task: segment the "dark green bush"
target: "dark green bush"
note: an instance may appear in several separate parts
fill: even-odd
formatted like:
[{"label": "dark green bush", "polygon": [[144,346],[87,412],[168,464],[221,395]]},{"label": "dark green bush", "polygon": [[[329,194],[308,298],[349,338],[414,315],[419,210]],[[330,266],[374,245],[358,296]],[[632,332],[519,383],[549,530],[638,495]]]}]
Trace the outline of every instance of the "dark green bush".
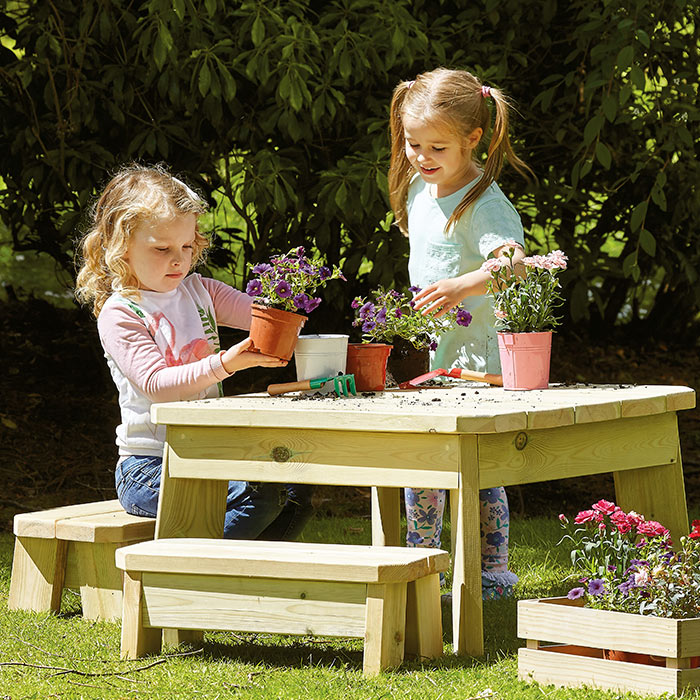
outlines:
[{"label": "dark green bush", "polygon": [[243,263],[301,243],[315,246],[343,268],[351,282],[328,289],[327,319],[340,325],[353,296],[377,285],[406,284],[406,242],[389,222],[386,191],[388,102],[396,82],[437,66],[465,67],[512,94],[520,112],[513,125],[517,149],[539,175],[539,186],[529,187],[506,169],[501,184],[520,207],[533,246],[563,248],[572,262],[564,279],[569,302],[567,324],[607,333],[622,320],[663,336],[689,332],[700,307],[697,279],[700,208],[698,196],[698,3],[681,1],[430,0],[270,0],[235,2],[223,0],[108,0],[100,2],[17,0],[0,11],[4,47],[0,49],[0,174],[7,189],[0,191],[0,216],[12,233],[15,249],[48,251],[65,269],[72,269],[72,249],[83,212],[115,167],[126,161],[166,161],[211,197],[227,198],[244,224],[218,219],[212,266],[244,270]]}]

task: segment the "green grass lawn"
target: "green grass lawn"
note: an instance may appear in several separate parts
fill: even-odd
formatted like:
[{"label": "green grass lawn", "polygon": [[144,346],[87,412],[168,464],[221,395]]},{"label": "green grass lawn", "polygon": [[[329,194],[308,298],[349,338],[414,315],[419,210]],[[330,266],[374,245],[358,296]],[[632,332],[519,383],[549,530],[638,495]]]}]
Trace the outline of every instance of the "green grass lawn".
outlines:
[{"label": "green grass lawn", "polygon": [[[562,689],[517,681],[517,649],[523,642],[516,637],[516,599],[485,603],[486,656],[479,659],[455,656],[446,640],[444,658],[428,663],[407,662],[399,669],[368,680],[362,676],[362,641],[222,632],[205,633],[203,646],[164,650],[163,655],[132,661],[119,660],[120,630],[119,623],[95,623],[82,620],[79,595],[71,591],[64,592],[63,612],[58,616],[7,610],[13,539],[10,533],[1,533],[0,544],[0,700],[90,699],[101,700],[197,698],[216,699],[240,698],[271,699],[283,698],[369,700],[400,698],[446,700],[583,700],[644,697],[639,695],[583,689]],[[516,598],[540,597],[565,593],[570,586],[564,580],[569,572],[566,552],[554,546],[560,536],[559,524],[552,519],[514,520],[511,533],[511,564],[520,577]],[[305,532],[305,540],[366,544],[370,542],[370,521],[362,518],[313,519]]]}]

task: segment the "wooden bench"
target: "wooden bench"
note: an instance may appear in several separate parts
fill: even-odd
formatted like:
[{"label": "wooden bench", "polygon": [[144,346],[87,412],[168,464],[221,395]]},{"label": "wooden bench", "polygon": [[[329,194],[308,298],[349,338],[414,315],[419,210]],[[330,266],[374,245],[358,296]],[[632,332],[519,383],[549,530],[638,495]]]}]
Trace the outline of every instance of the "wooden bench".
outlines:
[{"label": "wooden bench", "polygon": [[121,619],[122,585],[122,573],[114,564],[115,550],[124,545],[154,538],[155,519],[135,516],[126,513],[118,500],[105,501],[66,506],[38,512],[18,514],[14,519],[15,544],[8,607],[41,612],[59,612],[63,588],[80,589],[83,615],[87,620]]},{"label": "wooden bench", "polygon": [[439,573],[449,567],[449,554],[441,550],[415,548],[178,538],[160,539],[124,547],[116,552],[116,565],[124,571],[124,597],[121,646],[122,658],[134,658],[161,651],[161,629],[194,630],[222,630],[364,638],[363,672],[370,676],[401,663],[405,652],[429,659],[443,654]]}]

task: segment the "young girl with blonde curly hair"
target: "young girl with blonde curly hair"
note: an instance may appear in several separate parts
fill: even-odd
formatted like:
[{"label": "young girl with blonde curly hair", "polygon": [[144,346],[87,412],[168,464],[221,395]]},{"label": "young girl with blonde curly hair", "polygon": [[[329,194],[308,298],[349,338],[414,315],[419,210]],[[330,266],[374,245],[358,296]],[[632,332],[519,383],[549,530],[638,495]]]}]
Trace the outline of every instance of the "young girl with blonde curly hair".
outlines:
[{"label": "young girl with blonde curly hair", "polygon": [[[440,337],[431,359],[431,368],[457,367],[492,373],[500,372],[492,303],[485,290],[490,275],[479,269],[485,259],[503,257],[508,249],[515,245],[514,264],[524,258],[524,237],[520,216],[495,182],[506,159],[524,176],[530,170],[514,153],[509,140],[509,102],[501,90],[485,85],[468,71],[440,68],[420,75],[414,80],[401,82],[394,90],[390,113],[392,150],[389,177],[390,198],[397,225],[410,240],[409,274],[412,285],[422,288],[415,298],[417,309],[438,310],[440,316],[464,301],[473,319],[468,327],[457,327]],[[482,597],[495,598],[509,595],[518,577],[507,569],[509,513],[505,490],[501,487],[481,490]],[[409,546],[439,547],[446,494],[444,490],[405,489]],[[490,131],[485,162],[476,157],[478,145]]]},{"label": "young girl with blonde curly hair", "polygon": [[[208,209],[202,198],[165,168],[134,165],[121,170],[108,183],[93,210],[90,229],[81,242],[82,263],[77,277],[76,296],[83,304],[91,304],[109,368],[119,393],[121,423],[116,430],[119,453],[115,476],[117,495],[127,513],[156,517],[164,443],[164,426],[156,426],[150,419],[151,403],[222,396],[221,382],[237,372],[254,366],[277,367],[287,362],[249,350],[250,337],[224,350],[219,347],[218,324],[247,330],[250,326],[252,297],[221,282],[190,272],[203,256],[210,242],[199,230],[198,219]],[[223,536],[238,539],[292,539],[298,535],[311,514],[311,486],[264,484],[230,481]]]}]

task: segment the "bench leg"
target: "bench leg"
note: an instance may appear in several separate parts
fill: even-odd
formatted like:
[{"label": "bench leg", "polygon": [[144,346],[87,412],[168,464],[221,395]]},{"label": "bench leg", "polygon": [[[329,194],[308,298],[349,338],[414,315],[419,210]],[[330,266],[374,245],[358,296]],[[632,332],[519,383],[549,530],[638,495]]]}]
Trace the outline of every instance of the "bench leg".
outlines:
[{"label": "bench leg", "polygon": [[388,668],[400,665],[403,660],[406,617],[406,582],[387,584],[368,584],[367,590],[364,645],[363,672],[365,676],[373,676]]},{"label": "bench leg", "polygon": [[10,610],[20,609],[38,612],[60,612],[61,597],[64,584],[67,550],[67,542],[61,540],[29,537],[15,537],[15,544],[8,606]]},{"label": "bench leg", "polygon": [[122,572],[115,566],[115,550],[128,543],[106,543],[74,542],[70,544],[74,554],[69,560],[77,567],[77,580],[79,581],[82,605],[83,617],[88,620],[119,620],[122,615]]},{"label": "bench leg", "polygon": [[442,620],[439,574],[433,574],[409,583],[407,590],[406,634],[405,653],[417,656],[420,659],[429,659],[438,657],[443,655]]},{"label": "bench leg", "polygon": [[200,645],[203,641],[203,630],[196,630],[178,629],[164,628],[162,637],[163,645],[171,647],[177,647],[183,644]]},{"label": "bench leg", "polygon": [[134,659],[149,654],[158,654],[161,649],[161,630],[157,628],[146,628],[143,624],[143,607],[142,584],[140,573],[124,571],[123,604],[121,640],[121,658],[126,659]]}]

